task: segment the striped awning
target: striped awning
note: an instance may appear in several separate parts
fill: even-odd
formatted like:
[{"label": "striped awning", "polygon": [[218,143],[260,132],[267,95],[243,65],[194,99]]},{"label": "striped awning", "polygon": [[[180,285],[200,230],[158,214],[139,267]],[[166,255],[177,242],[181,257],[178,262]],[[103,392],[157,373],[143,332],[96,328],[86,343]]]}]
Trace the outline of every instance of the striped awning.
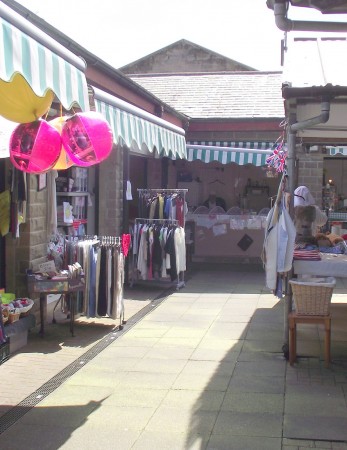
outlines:
[{"label": "striped awning", "polygon": [[156,151],[158,155],[168,157],[173,159],[178,158],[186,158],[186,147],[185,134],[184,130],[166,121],[109,94],[93,87],[96,110],[102,114],[111,126],[116,144],[120,141],[124,143],[131,151],[146,154]]},{"label": "striped awning", "polygon": [[328,155],[333,156],[347,156],[347,147],[335,147],[329,146],[327,147]]},{"label": "striped awning", "polygon": [[29,22],[0,1],[0,79],[9,83],[15,74],[21,74],[28,83],[37,96],[42,96],[49,90],[53,91],[66,110],[70,110],[76,103],[84,111],[89,110],[88,88],[84,72],[86,66],[84,61],[66,49],[56,41]]},{"label": "striped awning", "polygon": [[272,152],[273,142],[248,142],[244,141],[240,142],[219,142],[187,142],[187,157],[188,161],[200,160],[206,163],[217,162],[224,164],[233,163],[241,165],[251,164],[257,166],[266,166],[266,159]]}]

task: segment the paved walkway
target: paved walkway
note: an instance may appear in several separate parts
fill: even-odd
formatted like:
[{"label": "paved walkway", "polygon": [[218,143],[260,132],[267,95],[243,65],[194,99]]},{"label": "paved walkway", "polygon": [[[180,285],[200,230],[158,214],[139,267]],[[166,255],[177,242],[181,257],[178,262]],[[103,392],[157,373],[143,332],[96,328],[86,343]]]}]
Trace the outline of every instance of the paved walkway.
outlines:
[{"label": "paved walkway", "polygon": [[[346,402],[347,374],[347,305],[343,303],[346,287],[340,279],[334,294],[332,333],[332,363],[329,369],[324,368],[324,331],[318,326],[299,326],[298,331],[298,363],[291,368],[283,356],[283,304],[264,287],[264,273],[260,267],[242,265],[216,267],[191,273],[185,288],[154,300],[159,291],[134,290],[127,294],[128,313],[132,301],[135,307],[122,331],[102,328],[98,321],[91,325],[78,325],[75,338],[68,337],[68,326],[49,325],[44,341],[33,335],[24,349],[0,367],[0,373],[3,384],[0,448],[8,450],[98,449],[171,450],[195,449],[224,450],[265,450],[322,448],[327,449],[347,449],[347,407]],[[21,391],[23,386],[28,385],[28,392],[16,397],[12,391]]]}]

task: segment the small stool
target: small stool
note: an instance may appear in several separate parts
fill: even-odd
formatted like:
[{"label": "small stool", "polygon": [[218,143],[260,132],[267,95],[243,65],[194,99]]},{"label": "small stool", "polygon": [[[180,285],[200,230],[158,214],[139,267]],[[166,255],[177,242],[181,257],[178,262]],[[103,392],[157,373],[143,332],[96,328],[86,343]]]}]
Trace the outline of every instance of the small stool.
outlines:
[{"label": "small stool", "polygon": [[290,365],[293,365],[296,360],[296,326],[298,323],[311,324],[323,324],[325,328],[325,367],[329,367],[330,359],[331,328],[331,315],[322,316],[316,315],[299,315],[294,312],[290,312],[288,316],[289,322],[289,359]]}]

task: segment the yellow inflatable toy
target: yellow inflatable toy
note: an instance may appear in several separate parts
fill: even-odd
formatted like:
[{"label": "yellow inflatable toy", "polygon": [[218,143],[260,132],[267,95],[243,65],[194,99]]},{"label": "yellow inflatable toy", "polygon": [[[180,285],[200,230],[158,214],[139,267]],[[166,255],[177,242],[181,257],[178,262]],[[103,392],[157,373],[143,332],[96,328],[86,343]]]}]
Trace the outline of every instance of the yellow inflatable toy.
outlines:
[{"label": "yellow inflatable toy", "polygon": [[46,114],[52,104],[54,97],[54,93],[49,89],[43,97],[41,97],[36,95],[28,83],[22,75],[17,73],[14,76],[10,82],[0,80],[0,115],[11,121],[19,123],[28,123],[36,120]]},{"label": "yellow inflatable toy", "polygon": [[[55,164],[52,168],[52,170],[64,170],[74,165],[74,164],[69,157],[62,144],[60,155],[56,163]],[[58,117],[48,122],[61,134],[63,125],[68,117]]]}]

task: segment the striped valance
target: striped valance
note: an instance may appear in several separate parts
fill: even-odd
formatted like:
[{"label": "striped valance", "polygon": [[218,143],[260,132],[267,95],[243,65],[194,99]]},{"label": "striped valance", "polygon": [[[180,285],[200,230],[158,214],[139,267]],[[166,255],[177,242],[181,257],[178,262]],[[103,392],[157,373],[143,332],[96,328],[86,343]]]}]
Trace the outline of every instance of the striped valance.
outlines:
[{"label": "striped valance", "polygon": [[251,164],[257,166],[265,166],[267,157],[272,153],[272,149],[273,143],[269,142],[254,142],[248,141],[228,142],[224,141],[204,142],[187,142],[187,157],[188,161],[200,160],[206,163],[215,161],[223,164],[234,163],[241,165]]},{"label": "striped valance", "polygon": [[335,147],[328,146],[327,149],[327,151],[328,155],[333,156],[347,156],[347,147],[341,147],[343,146]]},{"label": "striped valance", "polygon": [[96,88],[94,88],[96,110],[101,113],[111,126],[115,142],[122,141],[131,150],[138,151],[143,153],[156,151],[159,155],[174,158],[186,158],[186,147],[185,134],[184,130],[166,121],[102,91]]},{"label": "striped valance", "polygon": [[85,64],[83,60],[69,51],[8,7],[0,2],[0,79],[6,82],[12,81],[15,74],[21,74],[37,96],[43,97],[48,90],[53,91],[65,109],[70,110],[73,106],[78,104],[83,111],[89,110],[88,89],[84,72]]}]

